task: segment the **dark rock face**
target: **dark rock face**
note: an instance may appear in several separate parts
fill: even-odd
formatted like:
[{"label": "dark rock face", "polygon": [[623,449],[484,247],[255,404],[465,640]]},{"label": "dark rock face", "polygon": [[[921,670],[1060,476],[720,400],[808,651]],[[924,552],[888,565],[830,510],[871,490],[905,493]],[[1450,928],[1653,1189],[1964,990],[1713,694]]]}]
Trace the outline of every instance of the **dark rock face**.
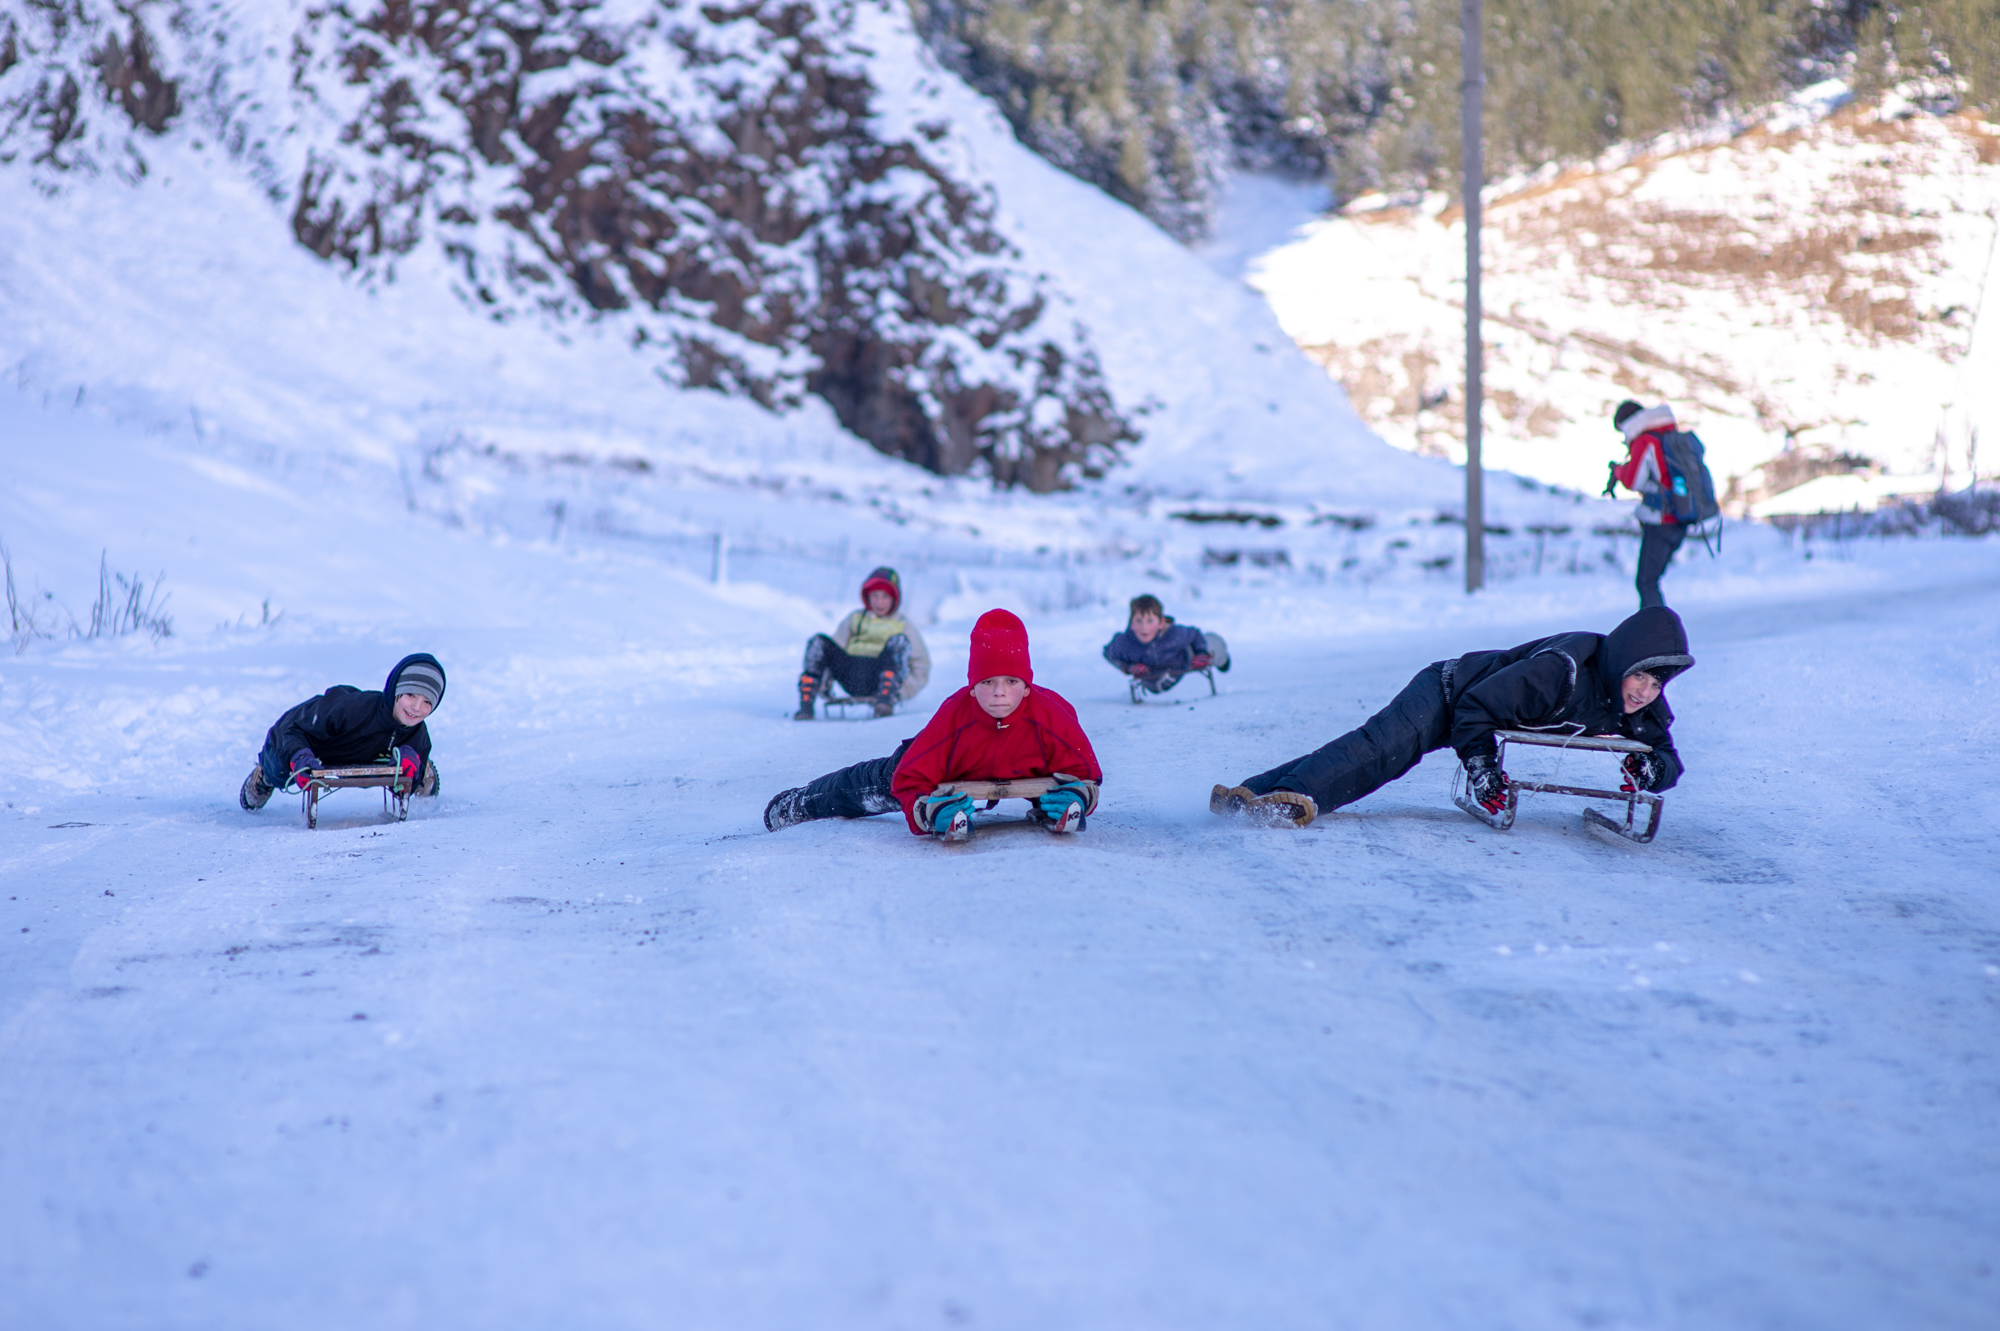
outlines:
[{"label": "dark rock face", "polygon": [[939,171],[916,143],[878,138],[866,55],[849,45],[850,10],[831,0],[740,0],[732,5],[621,7],[615,23],[602,0],[382,0],[366,6],[335,5],[311,14],[294,60],[295,87],[336,115],[338,134],[313,150],[298,190],[292,225],[300,241],[321,256],[377,272],[431,236],[452,256],[474,298],[502,317],[537,308],[558,318],[619,315],[665,352],[671,377],[787,409],[809,392],[828,401],[843,424],[881,450],[950,476],[986,467],[997,482],[1049,491],[1106,465],[1136,434],[1115,409],[1081,328],[1061,326],[1037,280],[992,226],[989,200]]},{"label": "dark rock face", "polygon": [[31,0],[17,13],[0,12],[0,164],[25,155],[32,164],[59,171],[100,166],[106,160],[137,175],[144,172],[144,160],[120,134],[92,135],[92,114],[107,102],[119,108],[131,127],[162,135],[182,111],[178,81],[161,72],[154,36],[145,19],[149,11],[159,20],[164,6],[139,3],[116,9],[88,0]]}]

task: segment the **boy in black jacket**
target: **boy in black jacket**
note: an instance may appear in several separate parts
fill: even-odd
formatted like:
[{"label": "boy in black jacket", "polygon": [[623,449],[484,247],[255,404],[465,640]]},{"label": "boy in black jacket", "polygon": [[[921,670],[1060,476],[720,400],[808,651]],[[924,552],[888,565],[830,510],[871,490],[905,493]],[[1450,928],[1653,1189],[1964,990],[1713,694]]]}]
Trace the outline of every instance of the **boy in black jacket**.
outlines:
[{"label": "boy in black jacket", "polygon": [[405,657],[390,671],[382,691],[365,691],[346,685],[336,685],[286,711],[267,733],[259,761],[242,785],[238,801],[247,812],[260,809],[276,790],[294,782],[311,769],[372,764],[393,753],[415,794],[429,796],[437,794],[437,770],[430,760],[431,743],[425,720],[440,701],[447,682],[440,663],[430,654],[420,653]]},{"label": "boy in black jacket", "polygon": [[1392,702],[1361,726],[1311,753],[1231,787],[1215,785],[1210,808],[1219,814],[1244,814],[1272,826],[1305,826],[1318,815],[1358,800],[1414,768],[1425,754],[1450,746],[1462,760],[1473,799],[1496,814],[1505,804],[1505,777],[1497,765],[1493,731],[1507,729],[1622,736],[1650,744],[1652,753],[1628,755],[1623,765],[1630,788],[1661,792],[1674,786],[1684,769],[1669,732],[1674,716],[1661,692],[1666,682],[1694,664],[1679,616],[1665,606],[1640,610],[1605,636],[1581,631],[1540,639],[1510,649],[1478,652],[1426,666]]}]

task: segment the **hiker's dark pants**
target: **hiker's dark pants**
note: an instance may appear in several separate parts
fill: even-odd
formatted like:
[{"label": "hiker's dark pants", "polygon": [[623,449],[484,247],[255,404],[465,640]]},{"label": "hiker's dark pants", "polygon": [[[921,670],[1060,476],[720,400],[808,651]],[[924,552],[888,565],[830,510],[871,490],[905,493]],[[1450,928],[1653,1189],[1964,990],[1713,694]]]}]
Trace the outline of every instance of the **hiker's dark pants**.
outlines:
[{"label": "hiker's dark pants", "polygon": [[1660,588],[1660,579],[1685,539],[1687,530],[1685,526],[1677,524],[1641,522],[1642,534],[1636,581],[1641,608],[1664,607],[1665,603]]},{"label": "hiker's dark pants", "polygon": [[[827,634],[816,634],[807,642],[801,671],[824,682],[830,674],[851,697],[866,699],[886,694],[892,698],[899,694],[908,672],[910,644],[906,635],[898,633],[889,637],[880,656],[853,655],[841,648]],[[884,671],[893,674],[893,681],[885,686]]]},{"label": "hiker's dark pants", "polygon": [[808,819],[857,818],[898,811],[901,807],[892,792],[892,781],[898,763],[913,741],[905,740],[890,756],[862,762],[821,776],[806,785],[803,807]]},{"label": "hiker's dark pants", "polygon": [[1408,773],[1425,754],[1447,747],[1451,729],[1451,710],[1445,698],[1442,662],[1424,668],[1391,702],[1362,725],[1313,752],[1243,781],[1243,785],[1258,796],[1278,789],[1309,795],[1322,814],[1353,802]]}]

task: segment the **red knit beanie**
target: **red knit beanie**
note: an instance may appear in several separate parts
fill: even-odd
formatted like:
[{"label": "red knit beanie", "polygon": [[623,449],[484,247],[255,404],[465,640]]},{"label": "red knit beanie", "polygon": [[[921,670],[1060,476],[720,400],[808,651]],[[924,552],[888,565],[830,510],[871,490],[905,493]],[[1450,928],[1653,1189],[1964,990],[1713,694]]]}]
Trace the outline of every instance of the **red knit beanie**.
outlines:
[{"label": "red knit beanie", "polygon": [[968,681],[972,685],[989,678],[1011,675],[1032,684],[1032,672],[1027,631],[1021,620],[1014,614],[1002,609],[986,611],[980,618],[971,633]]}]

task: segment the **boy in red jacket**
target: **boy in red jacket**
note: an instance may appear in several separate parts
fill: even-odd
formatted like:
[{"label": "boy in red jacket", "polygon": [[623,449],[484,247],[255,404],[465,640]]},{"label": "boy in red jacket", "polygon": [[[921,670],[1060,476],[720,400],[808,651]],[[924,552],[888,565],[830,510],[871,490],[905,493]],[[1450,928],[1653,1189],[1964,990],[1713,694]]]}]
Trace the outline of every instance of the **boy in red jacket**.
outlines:
[{"label": "boy in red jacket", "polygon": [[1072,706],[1051,689],[1034,686],[1026,629],[1016,615],[995,609],[982,616],[972,632],[967,686],[948,698],[918,736],[903,743],[893,755],[845,768],[773,797],[764,814],[769,831],[820,818],[868,816],[901,808],[912,833],[960,841],[972,833],[973,798],[960,793],[939,793],[938,787],[951,782],[1055,777],[1059,784],[1035,801],[1031,816],[1055,833],[1073,833],[1095,809],[1102,772]]}]

